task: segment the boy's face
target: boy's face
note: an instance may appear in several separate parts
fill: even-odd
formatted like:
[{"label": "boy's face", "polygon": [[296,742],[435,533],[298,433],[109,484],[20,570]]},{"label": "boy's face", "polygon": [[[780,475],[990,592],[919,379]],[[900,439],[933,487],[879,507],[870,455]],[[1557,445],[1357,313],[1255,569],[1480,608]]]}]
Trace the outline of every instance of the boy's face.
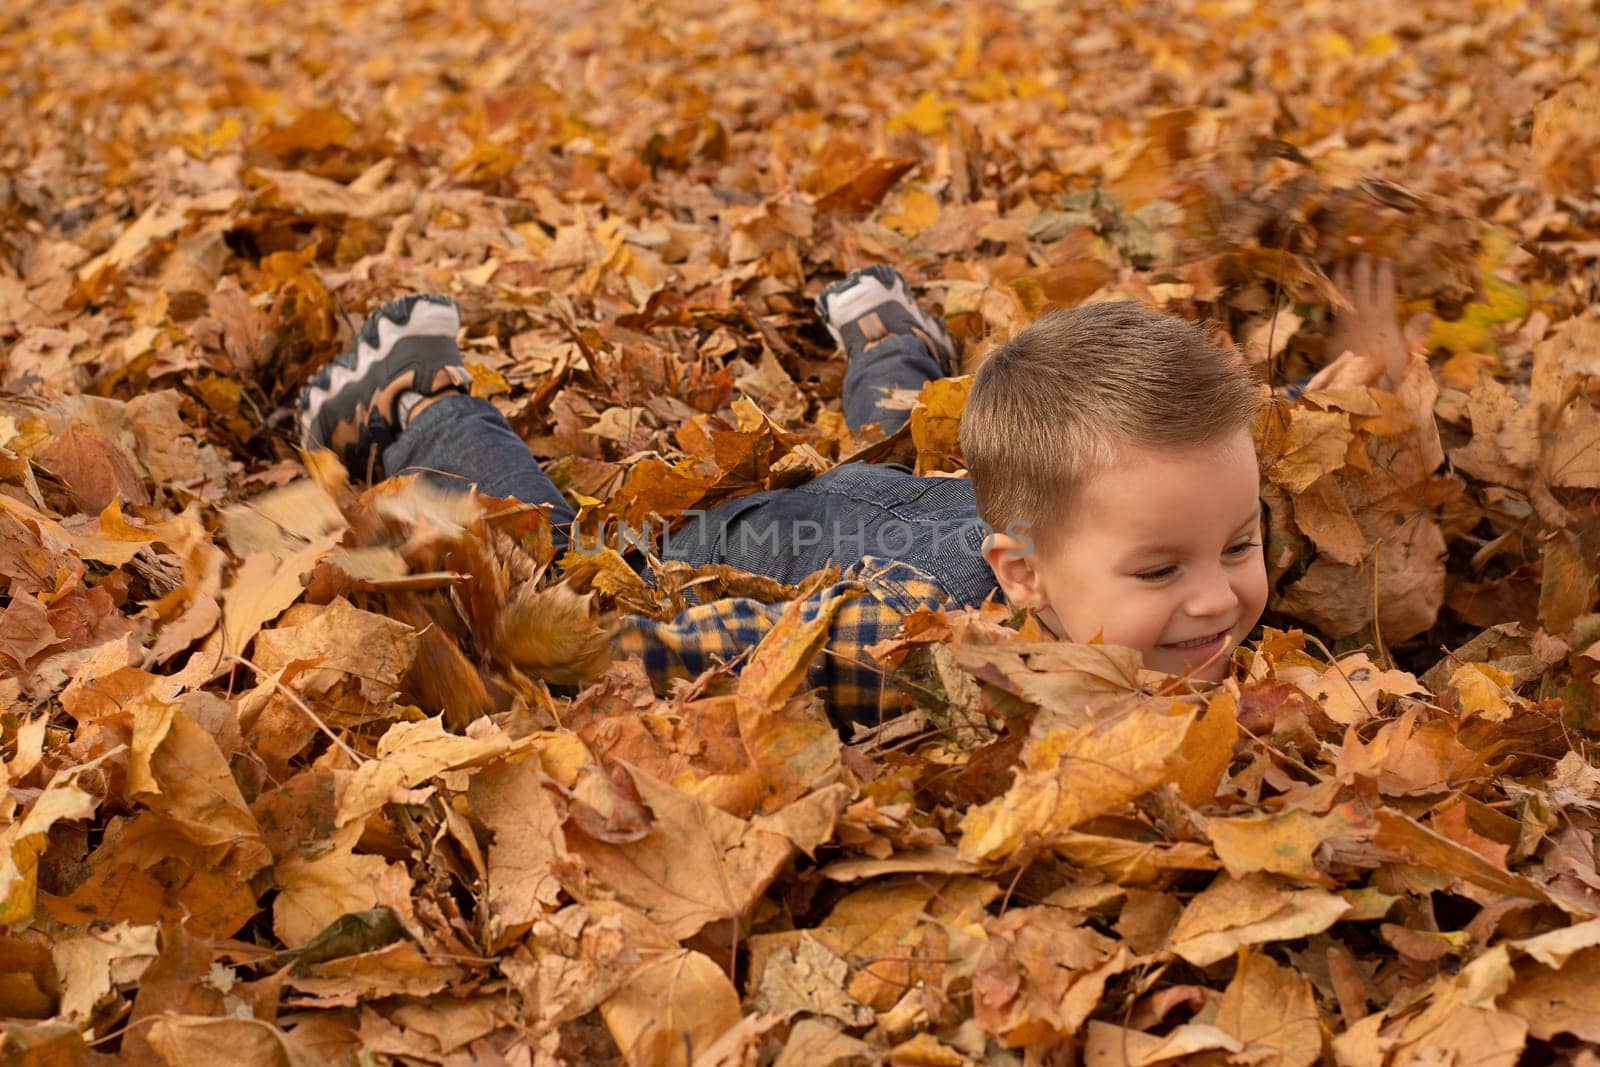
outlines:
[{"label": "boy's face", "polygon": [[1226,675],[1231,653],[1254,627],[1266,604],[1267,586],[1261,543],[1258,466],[1250,432],[1242,430],[1195,449],[1167,450],[1128,447],[1083,487],[1070,527],[1051,549],[1008,559],[992,548],[987,557],[1014,605],[1038,608],[1043,619],[1061,635],[1080,642],[1095,639],[1140,650],[1147,668],[1216,681]]}]

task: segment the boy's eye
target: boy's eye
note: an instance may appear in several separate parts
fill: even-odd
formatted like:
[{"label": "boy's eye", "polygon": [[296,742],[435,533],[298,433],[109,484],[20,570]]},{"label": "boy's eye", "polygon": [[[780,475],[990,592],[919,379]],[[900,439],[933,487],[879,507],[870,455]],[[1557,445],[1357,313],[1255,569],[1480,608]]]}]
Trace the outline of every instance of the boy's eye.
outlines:
[{"label": "boy's eye", "polygon": [[[1139,580],[1152,583],[1162,581],[1171,577],[1178,571],[1177,565],[1168,565],[1136,573],[1132,576]],[[1224,555],[1235,556],[1242,556],[1261,546],[1258,541],[1251,539],[1232,544],[1224,550]]]}]

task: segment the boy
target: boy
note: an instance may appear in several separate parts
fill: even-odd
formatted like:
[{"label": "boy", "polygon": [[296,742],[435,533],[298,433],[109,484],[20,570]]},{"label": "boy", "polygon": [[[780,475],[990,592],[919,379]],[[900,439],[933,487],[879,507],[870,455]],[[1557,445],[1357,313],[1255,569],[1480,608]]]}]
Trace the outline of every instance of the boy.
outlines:
[{"label": "boy", "polygon": [[[998,591],[1015,607],[1032,608],[1057,637],[1131,645],[1153,669],[1214,681],[1227,673],[1228,655],[1255,626],[1267,598],[1252,430],[1262,391],[1244,366],[1209,343],[1199,326],[1127,303],[1094,305],[1044,316],[992,355],[976,375],[959,433],[971,478],[925,478],[893,465],[846,464],[796,488],[758,493],[724,502],[672,537],[664,555],[694,564],[725,563],[791,583],[833,561],[845,567],[839,583],[804,602],[804,619],[833,608],[828,649],[813,662],[808,684],[825,689],[836,721],[872,724],[880,719],[881,672],[864,649],[895,634],[904,615],[921,607],[976,606]],[[570,525],[574,513],[493,405],[470,396],[455,339],[460,320],[449,298],[421,295],[390,301],[364,323],[354,349],[318,372],[300,399],[301,426],[306,447],[333,447],[358,475],[380,458],[383,471],[453,476],[489,494],[548,504],[557,529]],[[849,357],[842,404],[852,430],[874,420],[892,432],[909,414],[879,405],[885,388],[913,389],[956,368],[960,350],[940,320],[918,307],[898,271],[874,265],[828,286],[815,302],[819,316]],[[693,674],[753,647],[787,607],[731,598],[691,608],[669,622],[626,616],[613,641],[619,655],[638,654],[658,684],[672,673]],[[805,520],[832,534],[812,544],[783,534]],[[847,590],[863,594],[829,603]]]}]

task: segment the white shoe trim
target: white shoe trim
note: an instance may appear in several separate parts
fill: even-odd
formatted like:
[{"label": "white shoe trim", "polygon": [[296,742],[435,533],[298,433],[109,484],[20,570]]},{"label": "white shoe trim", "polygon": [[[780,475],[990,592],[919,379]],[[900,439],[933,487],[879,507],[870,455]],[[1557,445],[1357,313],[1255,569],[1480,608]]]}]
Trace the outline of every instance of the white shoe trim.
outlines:
[{"label": "white shoe trim", "polygon": [[377,317],[378,346],[372,348],[359,334],[355,350],[355,368],[349,368],[337,363],[329,364],[328,388],[307,384],[308,419],[314,419],[321,406],[335,394],[364,377],[379,360],[402,338],[418,336],[443,336],[454,340],[460,328],[459,312],[455,306],[427,300],[419,300],[413,305],[408,322],[403,325],[381,314]]},{"label": "white shoe trim", "polygon": [[887,301],[899,301],[915,313],[917,309],[897,279],[892,289],[871,275],[864,275],[859,278],[856,284],[843,291],[832,294],[827,298],[830,327],[834,321],[851,323]]},{"label": "white shoe trim", "polygon": [[[892,287],[884,285],[876,276],[865,274],[859,276],[855,284],[842,291],[826,295],[827,327],[837,344],[844,348],[844,341],[834,322],[850,323],[857,320],[887,302],[896,302],[909,312],[913,319],[937,342],[955,347],[955,343],[949,336],[947,327],[915,302],[906,288],[903,278],[897,276]],[[932,352],[935,358],[943,362],[942,353]]]}]

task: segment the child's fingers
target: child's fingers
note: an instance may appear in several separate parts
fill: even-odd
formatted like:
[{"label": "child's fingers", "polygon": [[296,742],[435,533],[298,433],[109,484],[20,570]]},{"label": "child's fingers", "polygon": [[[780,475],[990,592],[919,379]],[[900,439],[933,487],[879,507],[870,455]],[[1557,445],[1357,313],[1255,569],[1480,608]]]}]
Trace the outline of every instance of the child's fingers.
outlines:
[{"label": "child's fingers", "polygon": [[1357,308],[1364,314],[1370,306],[1372,265],[1371,257],[1365,253],[1360,253],[1355,258],[1352,270],[1352,298]]},{"label": "child's fingers", "polygon": [[1432,315],[1426,311],[1421,311],[1411,316],[1404,325],[1403,334],[1409,346],[1416,346],[1426,341],[1430,331],[1432,319]]},{"label": "child's fingers", "polygon": [[1372,279],[1373,289],[1373,306],[1376,311],[1387,316],[1391,323],[1397,313],[1397,304],[1394,263],[1386,258],[1380,258],[1375,261]]},{"label": "child's fingers", "polygon": [[1331,280],[1335,288],[1349,301],[1352,296],[1350,282],[1349,260],[1341,260],[1334,264],[1331,273]]}]

